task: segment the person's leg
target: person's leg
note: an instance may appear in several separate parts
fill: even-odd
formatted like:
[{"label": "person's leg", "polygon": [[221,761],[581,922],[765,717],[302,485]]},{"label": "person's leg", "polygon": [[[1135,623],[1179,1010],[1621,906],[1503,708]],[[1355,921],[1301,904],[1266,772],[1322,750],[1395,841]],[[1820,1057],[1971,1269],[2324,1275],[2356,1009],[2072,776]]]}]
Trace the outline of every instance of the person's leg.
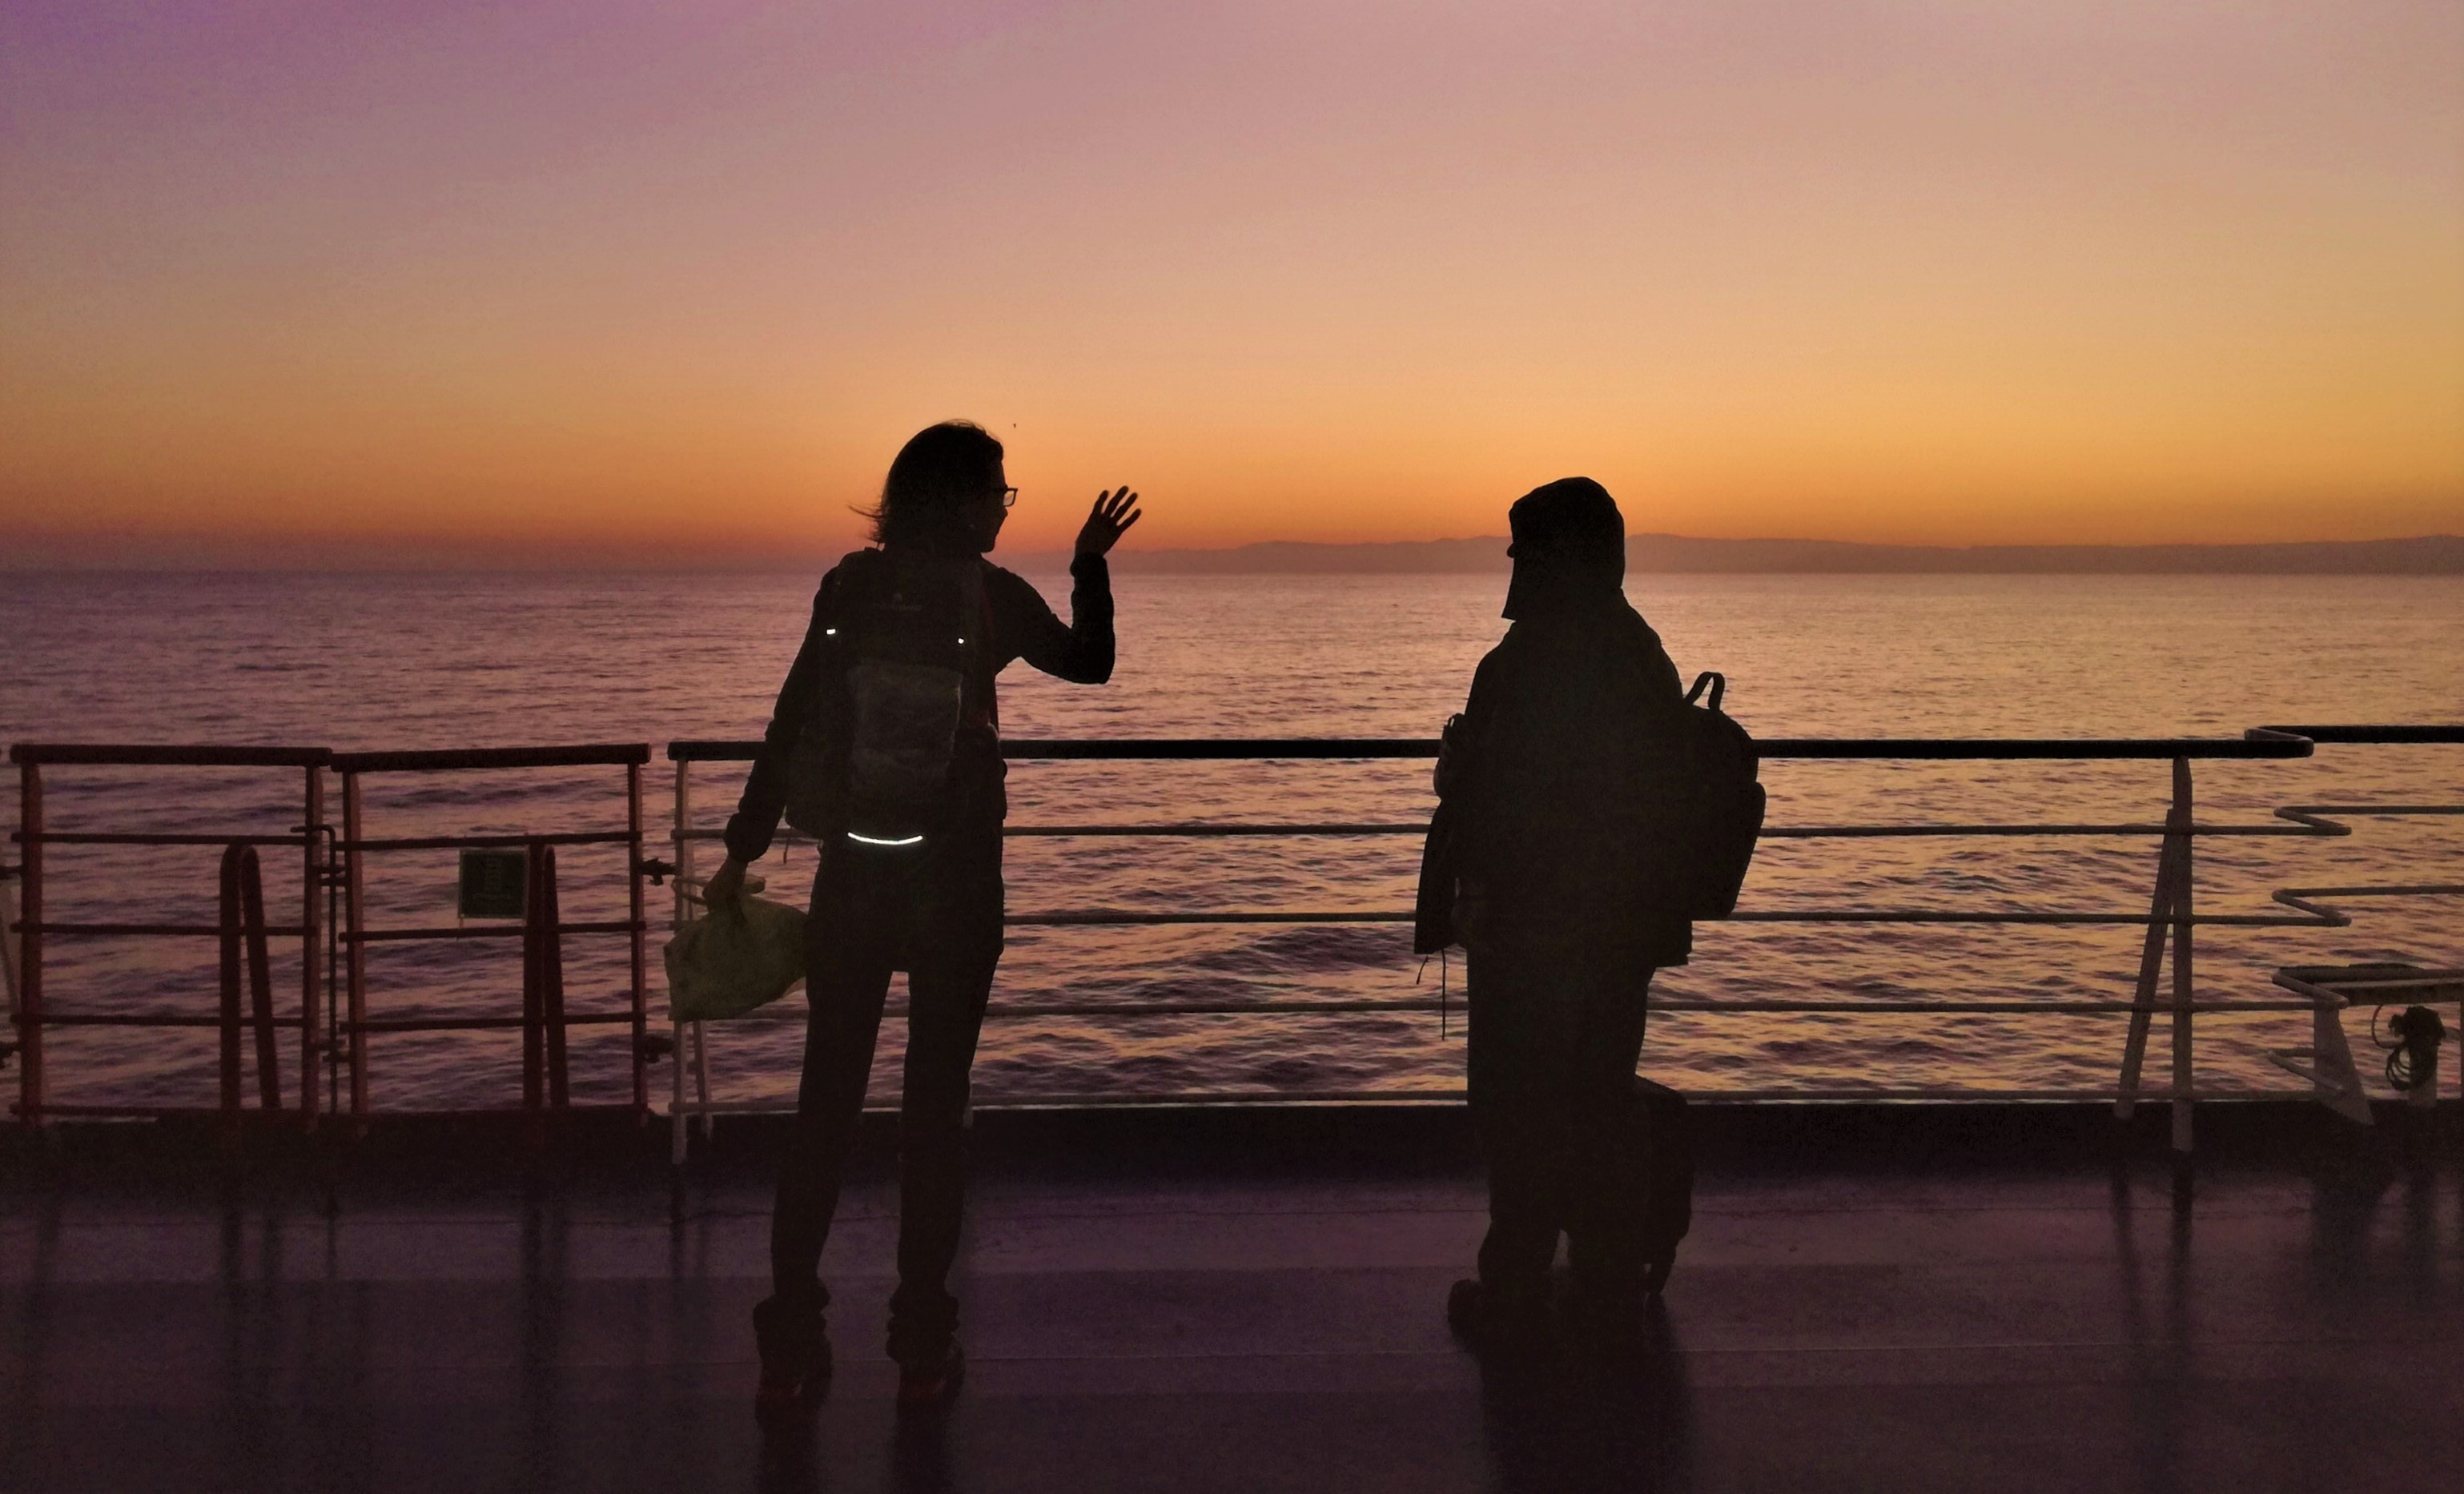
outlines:
[{"label": "person's leg", "polygon": [[889,1350],[892,1357],[911,1367],[934,1367],[946,1360],[957,1322],[957,1302],[947,1287],[963,1223],[965,1175],[964,1142],[972,1064],[1002,941],[999,839],[987,837],[965,842],[933,866],[919,904],[919,935],[910,981],[911,1003],[901,1117],[901,1203],[898,1258],[900,1284],[891,1300]]},{"label": "person's leg", "polygon": [[826,866],[817,878],[806,941],[808,1024],[797,1110],[782,1159],[771,1230],[773,1301],[817,1314],[828,1298],[816,1274],[839,1197],[843,1169],[864,1102],[891,971],[889,951],[865,935],[869,920],[855,890],[839,887]]},{"label": "person's leg", "polygon": [[1568,1084],[1573,1102],[1573,1162],[1567,1226],[1569,1262],[1577,1290],[1597,1307],[1612,1313],[1640,1303],[1643,1271],[1641,1230],[1650,1187],[1648,1118],[1635,1090],[1635,1076],[1646,1026],[1648,986],[1654,971],[1644,968],[1610,974],[1583,996],[1580,1033]]},{"label": "person's leg", "polygon": [[1467,1085],[1474,1121],[1487,1163],[1490,1224],[1478,1257],[1483,1293],[1505,1311],[1531,1310],[1544,1301],[1561,1222],[1565,1167],[1564,1103],[1556,1058],[1559,1002],[1551,1001],[1545,972],[1521,961],[1475,957],[1468,966]]}]

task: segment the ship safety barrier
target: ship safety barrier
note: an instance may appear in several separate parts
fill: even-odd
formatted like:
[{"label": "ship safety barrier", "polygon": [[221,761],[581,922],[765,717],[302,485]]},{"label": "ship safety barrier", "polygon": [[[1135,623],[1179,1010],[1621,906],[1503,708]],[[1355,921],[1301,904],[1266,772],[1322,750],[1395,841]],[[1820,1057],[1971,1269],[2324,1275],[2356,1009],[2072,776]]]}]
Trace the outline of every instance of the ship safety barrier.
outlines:
[{"label": "ship safety barrier", "polygon": [[[2138,760],[2170,765],[2170,804],[2162,822],[1860,824],[1766,826],[1766,841],[1920,837],[2148,838],[2159,844],[2146,911],[2130,908],[1963,911],[1915,908],[1738,909],[1729,922],[1788,924],[2134,927],[2145,930],[2136,981],[2127,1000],[1898,1000],[1648,998],[1651,1011],[1692,1020],[1751,1014],[1924,1014],[2127,1017],[2114,1088],[2095,1090],[1923,1087],[1720,1090],[1700,1097],[1719,1101],[1925,1100],[2106,1101],[2126,1120],[2141,1101],[2168,1103],[2172,1147],[2190,1151],[2196,1101],[2305,1098],[2351,1111],[2360,1088],[2342,1037],[2341,1012],[2352,999],[2335,988],[2286,984],[2283,996],[2205,1000],[2195,994],[2195,931],[2202,926],[2341,928],[2352,918],[2326,898],[2464,894],[2464,883],[2286,890],[2276,895],[2282,912],[2199,912],[2195,905],[2196,842],[2212,837],[2335,837],[2351,833],[2339,817],[2464,813],[2464,805],[2304,805],[2259,824],[2203,823],[2194,817],[2194,761],[2307,758],[2318,742],[2464,742],[2464,727],[2255,728],[2240,737],[2036,739],[1784,738],[1758,742],[1761,759],[1903,761]],[[1011,761],[1111,759],[1282,761],[1436,758],[1438,740],[1365,738],[1007,740],[1001,750]],[[2292,1070],[2311,1082],[2302,1089],[2197,1089],[2192,1073],[2198,1020],[2204,1016],[2310,1013],[2322,1062]],[[1402,998],[1221,1001],[1171,1000],[1124,1004],[1044,1000],[994,1001],[987,1018],[1133,1021],[1163,1016],[1441,1012],[1441,999]],[[1061,909],[1009,913],[1010,927],[1412,923],[1411,910]],[[1426,823],[1287,823],[1010,824],[1008,837],[1331,837],[1421,836]],[[675,765],[673,918],[693,917],[700,886],[695,848],[721,838],[721,826],[694,819],[693,766],[751,761],[759,741],[678,740],[667,749]],[[1460,1089],[1195,1091],[1155,1094],[1062,1093],[1002,1096],[1011,1107],[1461,1100]],[[689,1119],[785,1109],[781,1102],[715,1099],[703,1024],[677,1022],[671,1112],[674,1156],[685,1155]],[[2167,1082],[2152,1087],[2144,1076],[2148,1043],[2158,1016],[2167,1022]],[[2464,972],[2425,971],[2416,989],[2464,1000]],[[809,842],[782,828],[782,842]]]},{"label": "ship safety barrier", "polygon": [[[241,1118],[243,1035],[253,1033],[260,1111],[283,1115],[277,1038],[284,1029],[297,1030],[297,1100],[290,1114],[302,1125],[314,1125],[319,1107],[319,1063],[329,1042],[325,1029],[324,778],[333,755],[323,747],[115,746],[20,743],[11,749],[20,791],[17,915],[11,923],[16,937],[9,993],[20,1080],[15,1112],[29,1124],[58,1116],[130,1117],[210,1114],[234,1129]],[[283,834],[238,826],[219,831],[55,831],[45,821],[45,768],[261,769],[299,776],[298,823]],[[59,1104],[48,1100],[46,1032],[50,1028],[215,1028],[220,1036],[217,1105]],[[221,847],[216,922],[57,920],[48,914],[53,861],[80,846]],[[50,940],[97,939],[214,939],[220,944],[220,1007],[210,1014],[158,1004],[136,1010],[55,1006],[45,984],[45,953]],[[296,923],[266,923],[259,855],[262,848],[288,848],[300,853],[304,888]],[[270,964],[273,939],[297,940],[301,979],[297,1005],[280,1012],[273,998]],[[246,1011],[239,999],[244,962],[252,998]]]},{"label": "ship safety barrier", "polygon": [[[714,1096],[704,1025],[671,1022],[672,1036],[649,1031],[646,883],[674,871],[671,920],[693,917],[702,884],[695,854],[722,832],[694,817],[694,768],[750,761],[758,741],[673,741],[672,863],[645,858],[641,777],[650,750],[639,744],[339,754],[323,748],[19,745],[20,858],[4,883],[18,888],[18,913],[0,922],[15,947],[1,947],[20,1076],[14,1111],[29,1125],[59,1116],[206,1114],[231,1124],[243,1113],[242,1062],[253,1034],[258,1111],[311,1127],[346,1077],[353,1119],[370,1118],[371,1039],[389,1033],[519,1029],[523,1044],[521,1112],[538,1118],[568,1106],[564,1035],[575,1025],[628,1026],[632,1112],[649,1115],[649,1065],[671,1055],[670,1119],[679,1158],[692,1123],[783,1105]],[[1705,1101],[2099,1100],[2126,1119],[2141,1101],[2169,1105],[2173,1147],[2189,1150],[2196,1101],[2303,1097],[2367,1118],[2340,1015],[2350,1005],[2397,998],[2464,1002],[2464,971],[2409,967],[2286,967],[2272,997],[2200,998],[2194,984],[2196,930],[2214,926],[2309,929],[2347,927],[2346,900],[2456,896],[2464,882],[2282,888],[2271,911],[2202,911],[2195,900],[2197,842],[2213,837],[2343,837],[2355,818],[2464,815],[2464,804],[2301,803],[2256,824],[2204,823],[2194,816],[2194,762],[2310,758],[2319,745],[2464,743],[2464,726],[2295,726],[2256,727],[2239,737],[2046,739],[1784,738],[1758,744],[1764,761],[2143,761],[2170,767],[2170,803],[2162,821],[1780,824],[1764,829],[1766,840],[1993,837],[2155,840],[2156,857],[2145,907],[1976,910],[1872,907],[1739,908],[1731,922],[1789,924],[2124,927],[2145,930],[2135,983],[2113,1000],[1711,999],[1652,994],[1651,1010],[1688,1021],[1751,1014],[1968,1014],[2125,1018],[2113,1087],[2094,1089],[1903,1088],[1720,1089]],[[621,766],[627,805],[624,828],[494,835],[372,837],[360,786],[367,775]],[[44,769],[83,765],[283,769],[301,775],[298,823],[286,832],[50,831],[44,817]],[[45,1029],[78,1026],[215,1028],[221,1035],[218,1103],[183,1107],[55,1104],[47,1098]],[[46,915],[54,861],[77,846],[213,846],[224,849],[215,923],[79,922]],[[44,982],[48,940],[108,937],[213,937],[223,950],[219,1011],[82,1009],[54,1003]],[[525,874],[521,917],[506,924],[375,928],[366,914],[371,860],[391,852],[444,849],[519,851]],[[368,947],[396,940],[519,938],[523,952],[520,1007],[510,1014],[372,1013]],[[1010,740],[1001,750],[1011,760],[1352,761],[1436,757],[1434,738]],[[1138,1021],[1155,1017],[1441,1013],[1442,997],[1139,1001],[995,1000],[989,1019]],[[2287,1089],[2196,1088],[2191,1064],[2203,1017],[2308,1013],[2313,1044],[2270,1055],[2306,1085]],[[1059,908],[1009,913],[1020,927],[1410,924],[1410,911]],[[1018,823],[1005,835],[1050,838],[1379,837],[1422,835],[1425,823]],[[1015,1106],[1461,1101],[1460,1088],[1022,1094],[986,1102]],[[554,868],[558,846],[623,846],[628,918],[569,922],[561,917]],[[571,1011],[564,1004],[562,941],[568,934],[627,937],[631,978],[621,1007]],[[297,922],[267,923],[254,858],[267,846],[300,852],[303,889]],[[268,976],[269,940],[297,940],[301,980],[296,1005],[275,1002]],[[275,1034],[297,1030],[297,1103],[282,1107]],[[2144,1071],[2159,1017],[2164,1019],[2167,1078],[2151,1084]],[[325,820],[323,775],[342,775],[342,824]],[[741,1021],[790,1019],[776,1006]]]},{"label": "ship safety barrier", "polygon": [[[520,1112],[537,1120],[544,1110],[571,1110],[567,1031],[576,1026],[621,1024],[628,1027],[631,1097],[627,1109],[647,1116],[649,1104],[648,1063],[662,1051],[648,1032],[646,876],[664,872],[664,866],[645,861],[642,774],[649,754],[645,744],[619,743],[557,747],[341,753],[331,760],[341,780],[342,836],[334,847],[341,862],[345,1019],[339,1023],[340,1059],[348,1075],[350,1113],[363,1126],[370,1116],[370,1040],[378,1035],[518,1029],[522,1038]],[[626,811],[623,827],[550,833],[377,837],[366,834],[363,781],[368,775],[444,774],[583,767],[622,767]],[[413,941],[517,938],[522,942],[521,1001],[518,1015],[422,1014],[371,1017],[368,950],[373,944]],[[523,854],[519,921],[450,925],[372,928],[367,919],[368,858],[390,852],[512,850]],[[587,846],[623,846],[628,915],[619,920],[567,921],[561,917],[556,848]],[[563,940],[568,935],[623,935],[628,940],[629,980],[623,1008],[569,1011],[564,1000]]]}]

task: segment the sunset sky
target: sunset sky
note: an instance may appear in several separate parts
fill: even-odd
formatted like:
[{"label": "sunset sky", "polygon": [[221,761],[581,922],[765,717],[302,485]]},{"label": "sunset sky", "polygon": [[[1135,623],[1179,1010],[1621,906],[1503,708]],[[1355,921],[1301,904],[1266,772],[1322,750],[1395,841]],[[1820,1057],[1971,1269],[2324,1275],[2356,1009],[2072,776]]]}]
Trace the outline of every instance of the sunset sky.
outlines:
[{"label": "sunset sky", "polygon": [[1850,0],[991,3],[131,4],[11,0],[0,33],[0,564],[469,558],[681,564],[841,548],[903,437],[949,415],[980,420],[1008,442],[1023,498],[1006,548],[1061,547],[1097,487],[1127,481],[1148,496],[1145,547],[1500,534],[1504,503],[1534,483],[1579,471],[1608,483],[1638,531],[1950,543],[2353,538],[2464,530],[2464,8],[2450,0]]}]

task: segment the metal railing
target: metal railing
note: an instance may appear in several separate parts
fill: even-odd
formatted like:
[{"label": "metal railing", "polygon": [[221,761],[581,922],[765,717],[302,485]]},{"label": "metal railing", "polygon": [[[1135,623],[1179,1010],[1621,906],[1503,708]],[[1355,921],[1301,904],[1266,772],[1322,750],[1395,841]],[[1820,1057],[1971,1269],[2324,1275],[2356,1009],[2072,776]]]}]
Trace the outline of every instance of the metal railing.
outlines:
[{"label": "metal railing", "polygon": [[[367,1037],[378,1032],[521,1027],[530,1045],[560,1044],[566,1025],[605,1021],[632,1027],[633,1111],[648,1106],[646,1065],[667,1046],[648,1032],[643,876],[668,869],[642,857],[641,773],[649,749],[635,745],[336,755],[322,748],[19,746],[11,753],[20,768],[20,915],[0,925],[22,940],[8,952],[11,1016],[22,1056],[17,1113],[30,1124],[57,1115],[214,1112],[215,1107],[58,1106],[46,1100],[42,1035],[48,1026],[214,1026],[224,1033],[224,1116],[233,1113],[240,1036],[262,1026],[300,1030],[299,1122],[314,1124],[319,1066],[349,1066],[354,1113],[369,1114]],[[1769,841],[1935,837],[2154,839],[2158,852],[2145,912],[2136,907],[1961,909],[1855,906],[1740,909],[1732,922],[1765,924],[2126,927],[2145,931],[2136,978],[2126,998],[2057,1000],[1712,999],[1653,994],[1651,1011],[1692,1020],[1749,1014],[2126,1017],[2115,1085],[2107,1090],[1921,1087],[1714,1090],[1705,1100],[2106,1100],[2125,1117],[2142,1099],[2170,1105],[2174,1146],[2188,1150],[2197,1100],[2309,1097],[2350,1108],[2360,1092],[2339,1025],[2355,988],[2279,977],[2281,996],[2204,1000],[2195,995],[2195,934],[2202,927],[2325,929],[2351,923],[2340,900],[2459,895],[2464,882],[2281,888],[2268,911],[2206,911],[2195,906],[2196,843],[2213,837],[2347,836],[2351,818],[2464,814],[2464,805],[2337,803],[2288,805],[2263,824],[2201,823],[2194,814],[2194,762],[2305,758],[2315,744],[2464,743],[2464,726],[2255,728],[2241,738],[1994,739],[1771,739],[1758,744],[1764,761],[2146,761],[2169,766],[2171,800],[2163,820],[1778,824],[1763,831]],[[630,869],[630,918],[566,925],[549,906],[506,931],[543,950],[565,933],[628,935],[631,972],[629,1010],[568,1014],[543,1006],[549,986],[533,952],[520,1016],[368,1016],[364,949],[386,938],[480,936],[467,928],[372,929],[365,920],[365,856],[398,850],[522,846],[537,857],[561,844],[623,846]],[[74,845],[226,846],[298,846],[305,879],[298,923],[270,926],[234,891],[217,924],[75,922],[46,917],[47,849]],[[359,798],[362,774],[621,763],[629,807],[625,830],[480,836],[368,837]],[[54,832],[45,826],[42,768],[52,764],[287,768],[305,774],[300,823],[288,833]],[[220,1014],[56,1010],[44,984],[48,938],[211,936],[225,941],[225,998]],[[1233,738],[1008,741],[1011,760],[1350,761],[1435,758],[1435,739]],[[2308,1012],[2318,1034],[2304,1089],[2201,1088],[2190,1066],[2202,1016]],[[1100,1002],[1043,1000],[994,1002],[992,1020],[1441,1013],[1443,997]],[[1046,907],[1009,915],[1019,927],[1409,924],[1409,910]],[[1423,834],[1422,822],[1241,821],[1203,823],[1027,823],[1004,827],[1019,838],[1389,837]],[[986,1103],[1022,1106],[1459,1101],[1460,1089],[1019,1093]],[[691,916],[696,901],[695,851],[721,832],[693,819],[694,768],[751,759],[758,741],[673,742],[674,921]],[[238,1011],[236,963],[244,945],[270,937],[300,939],[303,986],[297,1015]],[[690,1120],[781,1106],[712,1098],[707,1033],[701,1023],[675,1022],[671,1119],[680,1155]],[[2146,1049],[2158,1017],[2166,1018],[2169,1074],[2162,1086],[2144,1082]],[[322,775],[330,767],[345,775],[341,834],[324,823]],[[2427,970],[2405,989],[2464,999],[2464,973]],[[526,1053],[525,1110],[542,1106],[538,1057]],[[342,899],[339,913],[321,911],[319,895]]]},{"label": "metal railing", "polygon": [[[279,1113],[273,1034],[280,1028],[297,1028],[299,1036],[298,1122],[313,1127],[319,1110],[318,1063],[326,1044],[320,1024],[324,989],[321,895],[323,774],[333,755],[322,747],[146,746],[20,743],[9,755],[19,769],[20,805],[16,970],[11,988],[20,1072],[16,1114],[29,1125],[55,1116],[137,1117],[211,1114],[233,1126],[240,1116],[239,1059],[243,1032],[255,1033],[261,1108]],[[46,825],[44,771],[47,766],[285,769],[301,774],[300,823],[285,834],[234,828],[216,832],[55,831]],[[219,1106],[59,1104],[49,1100],[45,1040],[47,1028],[216,1028],[221,1037]],[[225,851],[217,922],[55,920],[48,915],[51,848],[79,846],[221,846]],[[49,1000],[44,959],[47,941],[56,938],[214,938],[223,946],[221,1008],[212,1016],[158,1005],[136,1011],[55,1009]],[[275,926],[265,923],[260,891],[250,907],[257,848],[295,846],[302,853],[303,887],[298,922]],[[294,1016],[275,1015],[264,965],[266,939],[298,939],[302,975],[299,1005]],[[238,999],[238,959],[245,949],[259,1000],[243,1015]]]},{"label": "metal railing", "polygon": [[[520,1113],[536,1117],[546,1110],[571,1110],[566,1050],[569,1028],[620,1023],[629,1027],[630,1112],[648,1114],[648,1064],[653,1053],[648,1031],[645,874],[642,771],[649,754],[646,744],[609,743],[578,746],[342,753],[331,758],[342,784],[343,835],[334,847],[341,862],[344,909],[342,931],[346,1017],[339,1023],[341,1047],[348,1066],[350,1113],[363,1125],[370,1115],[369,1042],[372,1035],[518,1029],[522,1040]],[[624,768],[625,828],[600,831],[369,837],[366,833],[362,780],[366,775],[459,773],[596,766]],[[367,857],[384,853],[513,848],[525,852],[526,905],[518,923],[376,928],[366,921]],[[367,948],[373,943],[518,937],[522,942],[521,1007],[518,1016],[427,1015],[370,1017]],[[611,846],[624,848],[628,915],[625,920],[568,921],[561,915],[556,872],[557,846]],[[627,1007],[616,1011],[569,1011],[564,1004],[562,939],[567,935],[624,935],[628,939],[629,978]]]},{"label": "metal railing", "polygon": [[[1772,825],[1762,833],[1769,840],[1973,837],[2152,838],[2161,843],[2146,911],[2130,908],[1961,911],[1915,908],[1741,909],[1729,920],[1739,923],[2101,927],[2145,929],[2136,983],[2128,1000],[1873,1000],[1649,998],[1652,1012],[1695,1017],[1771,1013],[1884,1014],[1897,1013],[2129,1017],[2115,1088],[2099,1091],[1931,1087],[1721,1091],[1705,1099],[2107,1100],[2126,1118],[2141,1099],[2169,1102],[2173,1146],[2189,1151],[2197,1099],[2321,1097],[2324,1081],[2301,1090],[2197,1088],[2191,1069],[2198,1016],[2319,1011],[2343,998],[2292,990],[2282,997],[2202,1000],[2194,995],[2196,928],[2342,928],[2350,917],[2330,904],[2279,899],[2284,912],[2198,912],[2194,899],[2196,842],[2208,837],[2319,837],[2349,834],[2341,823],[2289,814],[2259,824],[2205,824],[2195,819],[2192,762],[2309,758],[2313,739],[2297,730],[2257,728],[2239,737],[2038,739],[1778,738],[1757,744],[1763,760],[1995,761],[2141,760],[2169,764],[2172,799],[2164,821]],[[1232,738],[1006,741],[1001,751],[1011,760],[1354,760],[1435,758],[1436,739]],[[1163,1000],[1132,1004],[1040,1000],[994,1002],[991,1019],[1089,1018],[1127,1021],[1164,1016],[1440,1012],[1440,1000],[1412,999]],[[1011,913],[1011,927],[1411,923],[1408,909],[1304,910],[1059,908]],[[1010,837],[1419,836],[1425,823],[1235,823],[1196,824],[1023,824],[1004,827]],[[693,766],[752,759],[759,741],[682,740],[668,747],[677,774],[671,832],[678,873],[673,914],[681,922],[695,905],[694,849],[722,832],[693,820]],[[1097,1093],[1013,1095],[992,1103],[1017,1106],[1459,1100],[1461,1090],[1198,1091],[1129,1096]],[[775,1104],[712,1099],[707,1039],[699,1024],[679,1022],[671,1111],[676,1155],[683,1155],[687,1117],[779,1109]],[[2168,1019],[2169,1083],[2154,1088],[2142,1082],[2146,1044],[2156,1016]],[[694,1094],[686,1094],[686,1054],[694,1073]]]},{"label": "metal railing", "polygon": [[[2366,1092],[2341,1022],[2341,1010],[2357,1000],[2457,1001],[2457,1085],[2464,1089],[2464,969],[2375,970],[2353,966],[2332,973],[2297,966],[2277,970],[2275,984],[2317,1004],[2312,1042],[2308,1047],[2271,1051],[2269,1058],[2280,1067],[2314,1084],[2323,1101],[2356,1121],[2368,1122]],[[2275,902],[2343,927],[2351,919],[2327,899],[2409,899],[2464,895],[2464,882],[2398,884],[2379,883],[2281,888],[2273,892]],[[2336,746],[2464,745],[2464,725],[2287,724],[2257,729]],[[2336,803],[2293,804],[2277,809],[2277,817],[2321,833],[2350,833],[2343,821],[2354,819],[2452,818],[2464,815],[2464,803]],[[2435,1072],[2420,1076],[2410,1098],[2421,1104],[2435,1103]]]}]

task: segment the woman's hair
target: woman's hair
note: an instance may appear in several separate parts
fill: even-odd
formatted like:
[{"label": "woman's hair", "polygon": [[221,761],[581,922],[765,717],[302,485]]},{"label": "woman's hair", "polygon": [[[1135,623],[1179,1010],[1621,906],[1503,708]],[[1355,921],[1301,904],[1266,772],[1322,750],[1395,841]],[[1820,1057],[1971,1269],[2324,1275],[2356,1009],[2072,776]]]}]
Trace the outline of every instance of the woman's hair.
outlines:
[{"label": "woman's hair", "polygon": [[949,421],[927,428],[906,443],[891,464],[876,507],[857,511],[871,521],[872,539],[882,544],[928,539],[948,531],[959,507],[983,496],[995,484],[1005,450],[999,440],[972,422]]}]

